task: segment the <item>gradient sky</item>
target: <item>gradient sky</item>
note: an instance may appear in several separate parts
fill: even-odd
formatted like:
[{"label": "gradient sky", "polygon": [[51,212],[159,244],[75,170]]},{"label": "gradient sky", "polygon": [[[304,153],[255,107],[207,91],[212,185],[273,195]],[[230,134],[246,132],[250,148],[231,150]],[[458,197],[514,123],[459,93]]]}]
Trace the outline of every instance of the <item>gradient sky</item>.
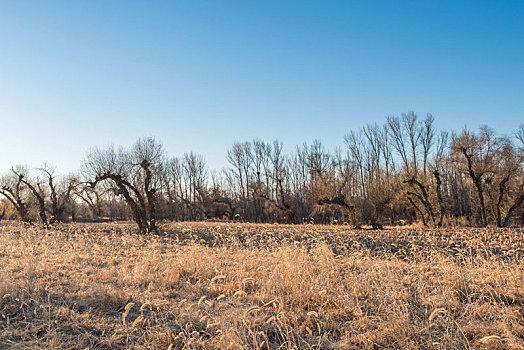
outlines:
[{"label": "gradient sky", "polygon": [[97,145],[131,145],[139,136],[154,136],[162,141],[172,156],[191,150],[203,154],[211,168],[226,166],[225,151],[233,142],[255,138],[283,140],[287,152],[303,142],[318,138],[331,149],[343,143],[343,135],[370,122],[383,122],[386,115],[413,110],[423,117],[428,111],[434,114],[438,128],[459,130],[466,125],[473,129],[486,123],[501,133],[509,134],[524,118],[524,1],[210,1],[0,1],[0,172],[20,163],[36,168],[46,161],[55,165],[61,173],[79,169],[85,152]]}]

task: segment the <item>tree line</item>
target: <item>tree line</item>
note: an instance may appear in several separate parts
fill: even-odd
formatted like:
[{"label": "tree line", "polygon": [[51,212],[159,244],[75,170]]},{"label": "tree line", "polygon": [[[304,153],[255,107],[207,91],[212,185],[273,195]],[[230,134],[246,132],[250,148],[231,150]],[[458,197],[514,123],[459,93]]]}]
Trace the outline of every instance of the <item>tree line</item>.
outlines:
[{"label": "tree line", "polygon": [[1,210],[0,219],[4,217],[16,218],[29,224],[38,222],[46,227],[56,222],[84,220],[134,220],[141,232],[156,232],[158,220],[206,220],[213,219],[257,222],[350,224],[355,227],[369,225],[375,228],[419,222],[426,226],[439,227],[450,225],[503,226],[524,224],[524,123],[510,136],[497,135],[492,128],[484,126],[474,131],[466,129],[452,133],[437,130],[431,113],[420,119],[413,111],[397,116],[388,116],[382,124],[373,123],[349,132],[344,138],[344,145],[330,153],[318,139],[309,144],[305,143],[286,153],[281,141],[266,142],[258,139],[233,143],[226,153],[228,165],[223,171],[209,170],[203,157],[190,151],[179,157],[169,157],[161,142],[153,138],[141,138],[130,148],[118,147],[96,148],[85,156],[83,168],[76,174],[58,175],[53,167],[46,165],[36,170],[17,165],[0,178]]}]

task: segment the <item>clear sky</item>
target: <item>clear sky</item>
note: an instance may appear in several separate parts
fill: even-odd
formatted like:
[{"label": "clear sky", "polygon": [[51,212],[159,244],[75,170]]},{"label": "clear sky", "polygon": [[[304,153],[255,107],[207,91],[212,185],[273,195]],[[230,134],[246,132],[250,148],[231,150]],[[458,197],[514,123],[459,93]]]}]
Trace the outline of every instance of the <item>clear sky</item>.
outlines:
[{"label": "clear sky", "polygon": [[508,135],[524,118],[524,1],[284,1],[70,1],[0,1],[0,172],[20,163],[35,167],[47,160],[64,173],[79,168],[85,152],[97,145],[131,145],[139,136],[154,136],[163,142],[170,154],[175,155],[191,150],[204,155],[212,169],[224,166],[226,150],[233,142],[256,138],[267,140],[280,139],[289,152],[298,144],[318,138],[331,149],[342,144],[344,134],[369,122],[383,122],[385,115],[413,110],[423,117],[428,111],[435,115],[437,127],[448,129],[475,128],[485,123]]}]

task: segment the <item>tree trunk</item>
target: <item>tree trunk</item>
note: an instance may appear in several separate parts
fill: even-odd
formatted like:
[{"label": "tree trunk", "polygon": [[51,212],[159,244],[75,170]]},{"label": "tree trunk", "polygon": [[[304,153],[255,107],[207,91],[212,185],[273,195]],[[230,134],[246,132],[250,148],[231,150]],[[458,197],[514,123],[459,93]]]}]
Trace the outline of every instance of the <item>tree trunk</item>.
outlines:
[{"label": "tree trunk", "polygon": [[511,175],[511,169],[509,169],[505,177],[500,181],[499,186],[499,194],[497,204],[496,206],[497,224],[498,227],[502,227],[503,223],[502,220],[501,207],[505,192],[505,188],[506,184],[509,180]]},{"label": "tree trunk", "polygon": [[144,187],[146,194],[148,208],[147,212],[148,216],[148,228],[149,232],[154,232],[157,230],[156,223],[156,217],[155,194],[155,189],[151,189],[150,186],[152,177],[152,173],[150,169],[148,161],[143,161],[140,166],[144,169],[145,175],[146,173]]},{"label": "tree trunk", "polygon": [[408,196],[408,199],[409,201],[422,218],[423,224],[425,226],[427,225],[425,217],[423,213],[419,207],[415,204],[411,196]]},{"label": "tree trunk", "polygon": [[478,175],[474,172],[473,168],[472,155],[468,154],[466,148],[462,148],[461,150],[467,161],[468,165],[468,173],[474,183],[479,199],[479,211],[481,219],[481,223],[483,227],[487,227],[487,220],[484,200],[484,196],[482,186],[481,180],[482,174]]},{"label": "tree trunk", "polygon": [[436,180],[436,186],[437,198],[438,200],[440,213],[439,218],[438,227],[442,227],[444,215],[445,213],[444,202],[442,196],[442,192],[441,185],[442,185],[440,172],[436,169],[433,173],[433,174]]},{"label": "tree trunk", "polygon": [[421,201],[424,206],[427,213],[433,224],[435,224],[435,217],[433,212],[433,208],[429,199],[428,193],[426,189],[423,184],[418,181],[415,177],[410,178],[412,179],[404,180],[403,182],[419,188],[421,193],[422,193],[422,197],[418,195],[415,196]]},{"label": "tree trunk", "polygon": [[481,223],[483,227],[487,227],[487,220],[485,207],[484,196],[481,182],[480,178],[474,178],[474,182],[478,197],[479,197],[479,210],[481,219]]},{"label": "tree trunk", "polygon": [[27,185],[37,200],[39,205],[39,215],[43,225],[47,230],[49,228],[49,224],[48,224],[45,206],[45,202],[42,196],[37,190],[36,188],[32,186],[29,182],[23,179],[24,175],[18,175],[20,179],[20,181]]},{"label": "tree trunk", "polygon": [[507,227],[509,224],[511,217],[512,213],[523,203],[524,203],[524,194],[521,193],[514,203],[509,209],[507,213],[503,222],[503,227]]}]

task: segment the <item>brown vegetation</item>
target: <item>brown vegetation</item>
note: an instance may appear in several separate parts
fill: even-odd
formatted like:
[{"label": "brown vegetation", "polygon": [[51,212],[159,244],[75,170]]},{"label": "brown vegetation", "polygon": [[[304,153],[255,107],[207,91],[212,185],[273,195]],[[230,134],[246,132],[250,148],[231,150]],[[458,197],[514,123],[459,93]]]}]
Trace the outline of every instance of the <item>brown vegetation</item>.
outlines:
[{"label": "brown vegetation", "polygon": [[388,116],[384,124],[369,124],[358,130],[352,130],[345,137],[345,147],[329,152],[318,139],[285,154],[282,142],[257,140],[234,143],[225,155],[230,167],[219,172],[207,170],[204,158],[192,152],[186,153],[181,157],[170,157],[160,142],[152,138],[142,138],[129,148],[97,148],[87,154],[80,173],[66,176],[55,175],[54,169],[47,166],[31,170],[18,166],[0,178],[0,195],[10,203],[0,203],[9,218],[29,222],[41,222],[44,227],[58,221],[134,220],[142,233],[155,232],[157,220],[220,220],[274,223],[347,223],[357,228],[367,224],[379,229],[385,225],[401,225],[419,222],[428,227],[477,226],[523,226],[524,219],[524,124],[520,125],[512,137],[498,135],[485,125],[476,131],[465,129],[460,132],[437,132],[432,114],[420,119],[413,111],[397,116]]},{"label": "brown vegetation", "polygon": [[412,229],[352,230],[345,226],[197,223],[164,223],[156,235],[137,234],[132,224],[58,224],[47,230],[4,221],[0,227],[0,348],[37,348],[102,349],[107,348],[236,349],[316,348],[355,349],[405,348],[418,349],[524,349],[524,230],[487,228],[447,230]]}]

